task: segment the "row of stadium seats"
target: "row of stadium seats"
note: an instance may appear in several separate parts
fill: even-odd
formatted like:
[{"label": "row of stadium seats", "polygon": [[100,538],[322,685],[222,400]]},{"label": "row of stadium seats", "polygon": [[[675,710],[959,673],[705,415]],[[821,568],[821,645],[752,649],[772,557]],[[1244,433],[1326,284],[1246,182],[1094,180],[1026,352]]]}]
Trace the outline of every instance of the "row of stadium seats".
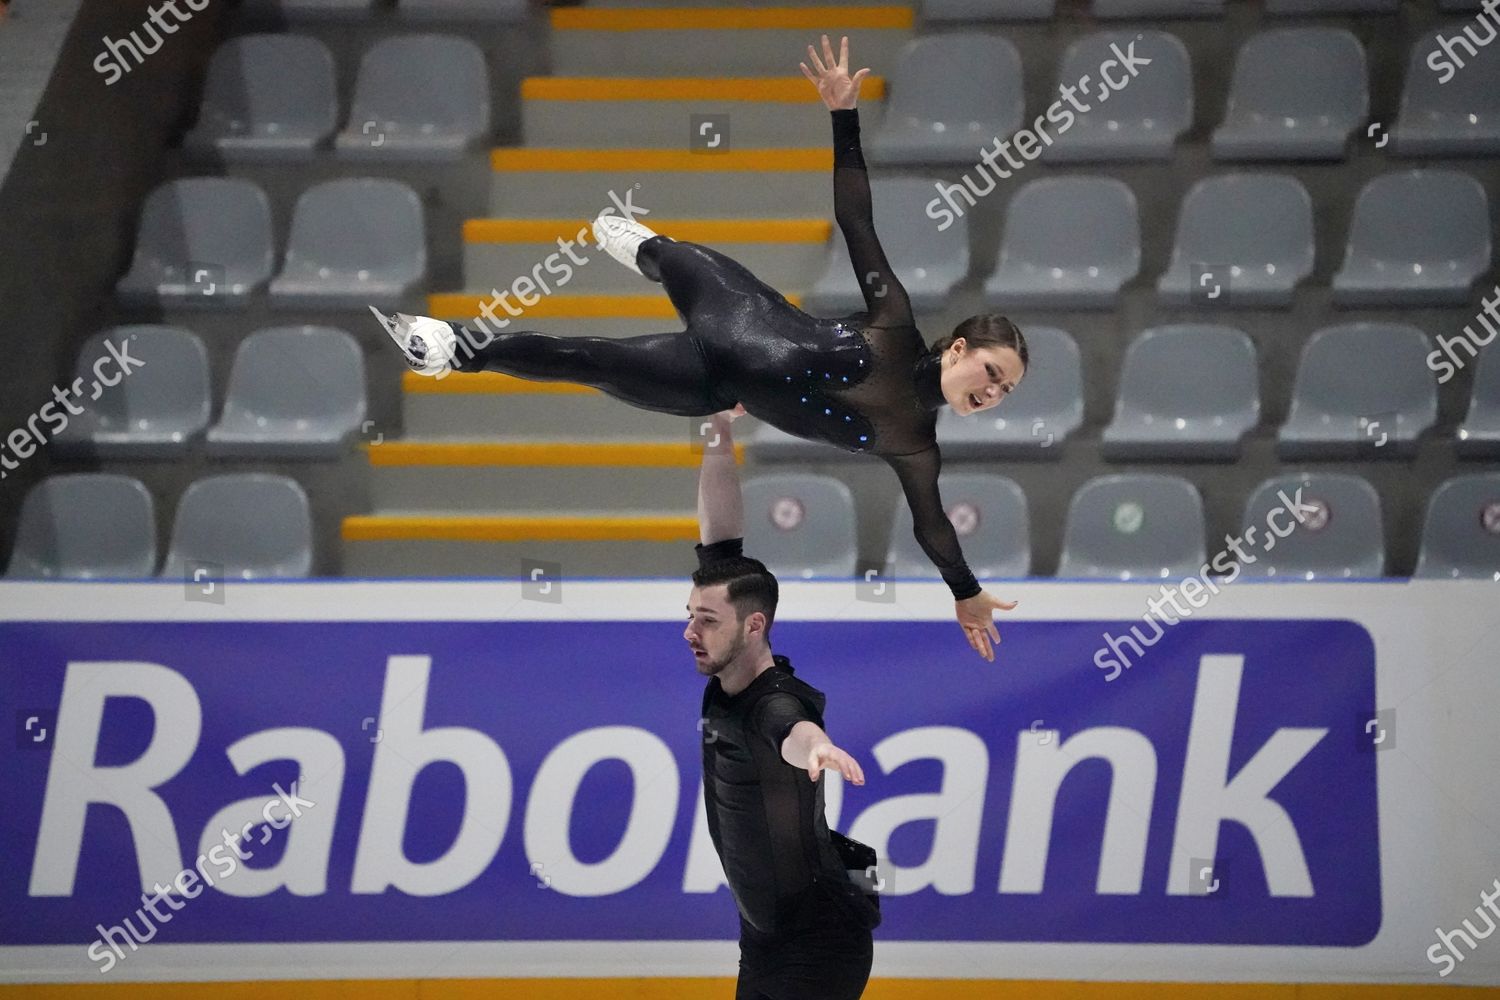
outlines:
[{"label": "row of stadium seats", "polygon": [[[393,305],[422,281],[427,270],[423,209],[414,190],[397,181],[347,177],[311,187],[297,201],[284,267],[274,281],[271,212],[264,191],[246,179],[200,177],[175,180],[153,190],[143,208],[133,265],[117,288],[125,303],[241,306],[268,281],[272,306],[354,308],[369,303]],[[1333,302],[1342,305],[1463,305],[1475,279],[1491,267],[1490,207],[1483,187],[1467,173],[1445,170],[1394,172],[1371,179],[1357,198],[1342,266],[1332,279]],[[1255,173],[1207,177],[1194,184],[1183,201],[1170,265],[1156,283],[1158,294],[1171,305],[1289,307],[1296,286],[1311,273],[1315,256],[1312,200],[1303,185],[1290,176]],[[986,297],[996,307],[1108,308],[1140,269],[1139,223],[1134,195],[1116,179],[1075,177],[1032,180],[1011,202],[998,266],[985,282]],[[937,312],[971,268],[966,218],[945,228],[934,224],[934,182],[914,177],[873,181],[876,225],[887,236],[889,254],[917,309]],[[810,293],[815,307],[844,311],[862,308],[863,300],[841,234],[836,233],[830,262]],[[958,207],[976,200],[963,185],[938,185]]]},{"label": "row of stadium seats", "polygon": [[[1239,560],[1246,576],[1288,579],[1371,578],[1386,572],[1380,499],[1373,487],[1361,477],[1334,473],[1291,473],[1265,480],[1247,498],[1239,541],[1250,556]],[[1209,560],[1202,500],[1193,484],[1174,476],[1139,474],[1098,476],[1077,489],[1068,507],[1058,578],[1165,579],[1196,575]],[[761,476],[745,482],[745,548],[777,573],[805,577],[855,575],[855,507],[847,486],[833,477],[807,474]],[[1500,579],[1500,473],[1457,476],[1438,486],[1428,505],[1416,576]],[[1020,577],[1031,572],[1028,502],[1018,485],[1001,475],[949,473],[941,481],[945,504],[972,569],[979,578]],[[884,573],[897,578],[937,576],[914,538],[909,507],[897,502]],[[1214,576],[1228,573],[1228,559],[1213,565]]]},{"label": "row of stadium seats", "polygon": [[64,454],[117,459],[157,459],[178,457],[205,438],[207,453],[213,457],[276,459],[337,458],[364,424],[367,407],[364,356],[356,340],[343,330],[314,326],[278,327],[257,331],[241,341],[236,351],[218,423],[209,426],[213,411],[209,356],[202,339],[188,330],[159,324],[116,327],[91,337],[80,351],[75,372],[84,381],[113,343],[141,363],[141,367],[74,417],[53,443]]},{"label": "row of stadium seats", "polygon": [[[178,327],[138,325],[115,328],[92,337],[77,357],[76,373],[85,379],[112,342],[125,348],[143,367],[75,419],[56,439],[58,447],[108,457],[164,458],[180,454],[206,432],[210,455],[271,458],[336,457],[362,425],[366,411],[364,362],[356,341],[342,330],[305,326],[261,330],[240,342],[219,423],[212,428],[207,351],[198,336]],[[1256,347],[1244,332],[1226,325],[1174,324],[1146,329],[1125,352],[1113,420],[1102,432],[1103,455],[1113,460],[1234,460],[1262,417]],[[1287,420],[1278,430],[1279,451],[1288,459],[1408,458],[1437,420],[1437,385],[1428,336],[1412,326],[1355,322],[1319,329],[1305,343]],[[946,454],[956,458],[1053,457],[1084,422],[1084,376],[1079,348],[1070,333],[1053,327],[1026,328],[1033,370],[995,415],[963,417],[944,409],[937,430]],[[1452,365],[1477,364],[1466,420],[1452,434],[1458,455],[1480,458],[1500,456],[1500,354],[1493,348],[1471,354],[1451,340]],[[750,445],[767,457],[818,457],[827,447],[764,426]]]},{"label": "row of stadium seats", "polygon": [[[143,579],[157,575],[158,550],[154,499],[144,485],[134,478],[104,472],[49,476],[30,490],[23,505],[8,576],[14,579]],[[227,474],[200,479],[185,489],[176,511],[171,541],[159,576],[171,579],[235,579],[307,577],[312,569],[312,521],[307,494],[297,482],[286,477],[261,474]]]},{"label": "row of stadium seats", "polygon": [[[1367,182],[1356,200],[1342,264],[1331,281],[1334,304],[1366,306],[1463,305],[1474,281],[1491,267],[1490,205],[1483,187],[1467,173],[1448,170],[1415,170],[1384,174]],[[1170,264],[1156,282],[1157,293],[1168,305],[1290,307],[1296,287],[1312,273],[1314,261],[1314,205],[1305,187],[1293,177],[1269,173],[1235,173],[1199,179],[1183,197]],[[997,307],[1109,308],[1140,267],[1139,224],[1133,194],[1115,178],[1043,178],[1025,185],[1010,203],[998,265],[985,282],[986,300]],[[970,270],[969,239],[964,215],[945,227],[931,224],[944,209],[930,179],[890,178],[873,181],[875,223],[916,309],[937,311]],[[834,235],[834,258],[809,295],[819,307],[842,310],[861,309],[864,300],[840,233]],[[976,201],[968,186],[939,183],[936,188],[959,212]]]},{"label": "row of stadium seats", "polygon": [[[1210,150],[1217,160],[1340,159],[1369,110],[1366,58],[1362,43],[1344,28],[1273,28],[1249,37],[1238,54],[1223,123],[1214,131]],[[914,39],[903,48],[892,75],[890,109],[868,143],[872,162],[968,165],[993,137],[1009,136],[1022,126],[1025,100],[1021,59],[1013,43],[995,34],[939,34]],[[482,52],[467,39],[429,34],[385,38],[365,53],[344,129],[332,144],[340,157],[365,160],[450,159],[485,139],[490,129],[489,81]],[[1194,101],[1190,56],[1181,41],[1166,32],[1104,31],[1081,37],[1067,46],[1056,79],[1083,94],[1072,108],[1087,107],[1040,152],[1044,162],[1107,162],[1165,159],[1192,122]],[[315,38],[293,35],[250,35],[225,42],[211,61],[198,126],[187,136],[188,147],[237,159],[306,159],[328,144],[339,124],[333,55]],[[1448,80],[1430,70],[1428,60],[1457,27],[1430,31],[1414,46],[1390,149],[1398,155],[1463,155],[1500,153],[1500,130],[1491,116],[1500,109],[1500,55],[1483,48]],[[1150,65],[1103,101],[1099,65],[1127,48]],[[968,87],[951,87],[954,78],[969,80]]]},{"label": "row of stadium seats", "polygon": [[[1290,473],[1264,481],[1247,499],[1239,542],[1211,561],[1215,576],[1231,573],[1231,561],[1247,576],[1286,579],[1372,578],[1386,571],[1380,497],[1365,479],[1337,473]],[[1193,576],[1209,563],[1202,501],[1193,484],[1171,475],[1108,475],[1087,482],[1071,497],[1058,576],[1064,578],[1163,579]],[[140,482],[129,477],[90,473],[49,477],[26,497],[8,575],[12,579],[140,579],[156,575],[157,549],[153,498]],[[305,491],[286,477],[244,474],[215,476],[192,483],[181,499],[161,577],[173,580],[305,577],[311,568],[311,523]],[[855,506],[847,485],[826,475],[762,475],[744,483],[746,548],[779,574],[806,578],[855,576],[857,560]],[[1500,579],[1500,473],[1457,476],[1438,486],[1427,506],[1417,577]],[[981,578],[1026,577],[1032,568],[1028,503],[1017,484],[999,475],[949,473],[941,481],[947,508],[973,571]],[[913,537],[909,507],[897,503],[884,573],[898,578],[936,575]]]},{"label": "row of stadium seats", "polygon": [[[933,23],[1049,19],[1056,13],[1057,0],[920,0],[923,18]],[[1089,12],[1091,16],[1103,19],[1220,17],[1224,14],[1227,0],[1092,0]],[[1400,0],[1265,0],[1264,11],[1272,15],[1330,15],[1345,14],[1390,15],[1400,10]],[[1479,10],[1479,0],[1438,0],[1437,5],[1443,11]],[[320,0],[298,0],[315,3]]]},{"label": "row of stadium seats", "polygon": [[331,144],[339,157],[357,160],[445,160],[489,140],[491,129],[489,74],[480,48],[466,38],[416,33],[377,41],[364,53],[344,129],[333,139],[340,123],[334,57],[323,42],[307,36],[258,34],[231,38],[216,51],[209,66],[198,124],[185,139],[186,148],[241,161],[306,160]]},{"label": "row of stadium seats", "polygon": [[268,286],[270,305],[283,308],[360,308],[368,304],[394,307],[426,280],[428,267],[424,209],[415,191],[399,181],[370,178],[343,178],[316,184],[302,193],[296,203],[283,265],[273,279],[275,252],[270,203],[261,188],[248,180],[218,177],[193,177],[168,182],[154,189],[144,203],[131,269],[117,284],[117,295],[126,306],[188,306],[244,308],[250,296]]},{"label": "row of stadium seats", "polygon": [[[935,23],[950,22],[1033,20],[1051,18],[1056,11],[1056,0],[920,0],[921,17]],[[520,20],[528,7],[525,0],[398,0],[397,13],[408,19],[478,19]],[[1215,17],[1223,15],[1227,0],[1092,0],[1089,12],[1093,17],[1112,19]],[[1266,0],[1265,11],[1272,15],[1395,14],[1399,8],[1399,0]],[[251,5],[273,10],[295,18],[369,18],[381,0],[259,0]],[[1478,10],[1478,0],[1438,0],[1439,8],[1446,11]]]},{"label": "row of stadium seats", "polygon": [[[1251,36],[1239,50],[1222,123],[1212,132],[1211,153],[1218,160],[1342,160],[1350,138],[1370,114],[1365,48],[1348,29],[1326,27],[1273,28]],[[1051,140],[1040,152],[1042,162],[1115,162],[1168,159],[1178,138],[1191,127],[1194,113],[1193,74],[1187,47],[1169,32],[1149,31],[1098,31],[1070,42],[1056,71],[1056,85],[1078,92],[1072,103],[1060,103],[1039,127]],[[905,45],[891,75],[889,109],[868,144],[871,162],[963,165],[973,162],[979,148],[1022,127],[1025,102],[1021,56],[1010,40],[990,34],[940,34],[920,37]],[[1463,37],[1459,25],[1430,31],[1413,45],[1398,117],[1391,131],[1391,151],[1400,156],[1500,154],[1500,128],[1492,116],[1500,107],[1500,51],[1467,47],[1473,57],[1445,78],[1429,68],[1428,58],[1440,52],[1441,38]],[[1111,94],[1101,78],[1101,64],[1118,64],[1117,51],[1148,63],[1131,76],[1110,66],[1123,83]],[[1052,103],[1057,91],[1042,97],[1038,106]]]}]

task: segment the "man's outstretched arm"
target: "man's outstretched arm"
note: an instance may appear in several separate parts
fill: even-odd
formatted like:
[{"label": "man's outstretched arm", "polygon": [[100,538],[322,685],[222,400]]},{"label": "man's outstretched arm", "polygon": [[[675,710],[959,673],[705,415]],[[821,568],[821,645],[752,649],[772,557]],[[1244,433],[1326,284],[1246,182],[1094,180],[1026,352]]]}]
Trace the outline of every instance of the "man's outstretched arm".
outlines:
[{"label": "man's outstretched arm", "polygon": [[732,539],[740,539],[743,534],[743,505],[738,467],[733,442],[731,427],[732,421],[744,412],[740,407],[704,418],[707,426],[700,471],[698,498],[698,516],[701,543],[705,546]]},{"label": "man's outstretched arm", "polygon": [[833,744],[824,730],[813,722],[804,720],[796,723],[781,744],[781,754],[784,761],[793,766],[807,769],[810,779],[816,781],[821,771],[827,769],[838,770],[845,779],[861,786],[865,781],[862,769],[854,758]]}]

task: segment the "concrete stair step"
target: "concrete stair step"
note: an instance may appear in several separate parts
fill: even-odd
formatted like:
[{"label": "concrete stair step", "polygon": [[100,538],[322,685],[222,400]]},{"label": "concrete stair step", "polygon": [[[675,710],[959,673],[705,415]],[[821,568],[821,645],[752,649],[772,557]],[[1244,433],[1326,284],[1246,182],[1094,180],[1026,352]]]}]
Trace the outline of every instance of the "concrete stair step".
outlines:
[{"label": "concrete stair step", "polygon": [[[562,336],[590,336],[623,337],[678,330],[686,326],[661,287],[639,279],[646,287],[659,289],[654,295],[596,295],[538,294],[539,290],[509,285],[483,293],[477,291],[429,294],[426,307],[428,315],[465,324],[483,343],[483,333],[528,330]],[[804,296],[795,292],[786,294],[787,301],[800,308]]]},{"label": "concrete stair step", "polygon": [[372,515],[346,518],[342,526],[343,562],[345,577],[521,577],[539,580],[535,599],[546,600],[545,581],[565,586],[569,578],[596,577],[686,577],[697,567],[692,545],[699,539],[696,516],[679,515],[632,517],[441,517]]},{"label": "concrete stair step", "polygon": [[[594,246],[589,221],[484,219],[469,221],[464,228],[464,273],[467,287],[505,287],[519,280],[528,295],[537,287],[566,282],[571,294],[603,295],[639,292],[648,280],[619,263]],[[741,263],[760,278],[775,288],[806,287],[821,270],[833,225],[825,219],[706,220],[654,218],[649,221],[654,230],[674,239],[708,245]]]},{"label": "concrete stair step", "polygon": [[[397,441],[367,446],[373,508],[383,514],[506,514],[514,516],[642,516],[666,514],[695,516],[698,473],[703,451],[686,440],[687,422],[682,422],[683,439],[676,442],[619,441],[615,442],[548,441],[512,442]],[[735,454],[743,462],[742,447]]]},{"label": "concrete stair step", "polygon": [[404,378],[402,404],[405,431],[409,438],[420,440],[472,440],[494,442],[586,441],[607,442],[632,441],[679,443],[688,441],[694,428],[689,418],[645,410],[620,402],[595,389],[570,383],[529,381],[497,373],[453,374],[439,380],[408,372]]},{"label": "concrete stair step", "polygon": [[[831,215],[831,187],[832,153],[825,133],[814,147],[799,149],[759,149],[740,147],[731,150],[641,149],[500,148],[492,152],[493,179],[488,209],[493,218],[570,218],[581,210],[592,211],[591,219],[604,209],[626,201],[647,211],[641,218],[650,225],[655,217],[696,218],[826,217]],[[679,139],[686,146],[688,131],[685,126]],[[775,200],[767,200],[768,187],[774,187]]]},{"label": "concrete stair step", "polygon": [[889,66],[900,47],[912,37],[914,17],[910,7],[814,5],[716,8],[695,6],[608,8],[583,7],[553,10],[550,14],[552,70],[559,75],[789,75],[808,91],[812,89],[798,69],[808,46],[826,32],[836,47],[841,34],[849,36],[852,68]]},{"label": "concrete stair step", "polygon": [[[528,147],[652,148],[713,151],[740,148],[804,148],[828,144],[830,131],[828,115],[814,88],[799,74],[768,77],[529,77],[521,85],[522,134]],[[885,91],[884,77],[868,76],[861,86],[861,120],[864,127],[874,128]]]}]

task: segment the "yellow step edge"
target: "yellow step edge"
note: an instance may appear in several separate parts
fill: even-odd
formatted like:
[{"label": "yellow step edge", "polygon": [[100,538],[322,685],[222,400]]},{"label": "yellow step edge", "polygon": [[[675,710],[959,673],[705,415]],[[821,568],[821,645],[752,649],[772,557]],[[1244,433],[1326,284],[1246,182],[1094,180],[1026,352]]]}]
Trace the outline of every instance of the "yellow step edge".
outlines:
[{"label": "yellow step edge", "polygon": [[[532,305],[524,307],[521,316],[548,318],[604,318],[677,320],[678,314],[664,293],[648,295],[543,296]],[[465,293],[436,293],[428,296],[428,306],[431,316],[448,320],[465,321],[481,315],[480,306],[488,297]],[[503,307],[498,304],[494,307],[497,315],[502,313]]]},{"label": "yellow step edge", "polygon": [[[664,293],[652,295],[561,295],[543,296],[514,316],[518,320],[523,318],[618,319],[657,319],[680,323],[678,314]],[[428,296],[428,314],[441,319],[465,322],[482,315],[480,306],[494,297],[462,293],[435,293]],[[800,308],[802,300],[801,294],[785,294],[787,301]],[[492,309],[498,315],[511,312],[497,302]],[[514,297],[507,293],[507,303]]]},{"label": "yellow step edge", "polygon": [[[528,77],[522,80],[521,95],[523,100],[577,101],[728,101],[774,103],[822,104],[816,88],[798,74],[772,77],[690,77],[668,78],[624,77]],[[859,95],[865,100],[883,99],[885,92],[885,78],[872,75],[864,78]]]},{"label": "yellow step edge", "polygon": [[[0,1000],[198,1000],[208,993],[218,1000],[442,1000],[574,1000],[578,997],[618,997],[633,1000],[697,1000],[709,996],[727,996],[734,990],[734,978],[663,978],[604,979],[368,980],[259,981],[196,983],[29,984],[0,986]],[[1492,987],[1419,984],[1113,982],[871,978],[864,1000],[1494,1000],[1500,991]]]},{"label": "yellow step edge", "polygon": [[806,30],[829,31],[852,29],[911,29],[914,21],[912,8],[903,6],[810,6],[806,7],[765,7],[757,9],[688,7],[599,9],[581,8],[551,10],[551,26],[554,31],[584,30],[601,31],[682,30]]},{"label": "yellow step edge", "polygon": [[[654,231],[678,240],[702,243],[824,244],[831,236],[832,224],[828,219],[652,219],[649,224]],[[573,239],[577,237],[580,224],[587,230],[591,224],[587,221],[552,219],[485,218],[465,220],[462,239],[469,244],[496,243],[552,243],[561,238]]]},{"label": "yellow step edge", "polygon": [[364,515],[345,518],[342,524],[342,538],[346,541],[469,541],[510,542],[517,541],[696,542],[700,538],[697,516],[579,517],[443,517]]},{"label": "yellow step edge", "polygon": [[[689,445],[657,442],[445,442],[395,441],[363,446],[373,467],[468,467],[485,466],[534,467],[598,467],[697,468],[702,462],[702,451]],[[737,442],[734,447],[736,463],[744,462],[744,445]]]},{"label": "yellow step edge", "polygon": [[828,172],[833,166],[832,148],[749,149],[710,153],[679,149],[579,149],[506,147],[491,150],[491,166],[495,172],[530,172],[547,173],[620,171],[643,172]]},{"label": "yellow step edge", "polygon": [[504,394],[529,395],[558,394],[602,394],[593,387],[566,382],[548,382],[528,380],[496,372],[465,373],[453,372],[440,379],[422,375],[411,370],[403,374],[402,391],[408,394],[475,395]]}]

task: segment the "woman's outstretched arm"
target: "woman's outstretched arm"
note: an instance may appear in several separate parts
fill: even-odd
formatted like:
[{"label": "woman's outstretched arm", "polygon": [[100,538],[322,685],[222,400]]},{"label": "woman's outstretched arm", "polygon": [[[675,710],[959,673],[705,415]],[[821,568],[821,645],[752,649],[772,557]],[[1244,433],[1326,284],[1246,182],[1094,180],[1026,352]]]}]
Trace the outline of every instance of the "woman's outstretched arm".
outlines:
[{"label": "woman's outstretched arm", "polygon": [[805,63],[800,64],[804,75],[815,84],[832,117],[834,152],[834,192],[835,218],[844,237],[872,326],[909,326],[913,320],[908,296],[888,261],[876,234],[868,176],[862,154],[857,103],[860,84],[870,70],[864,67],[851,76],[848,71],[848,37],[842,38],[839,57],[835,58],[827,35],[821,37],[824,51],[822,59],[811,45],[807,50],[815,71]]},{"label": "woman's outstretched arm", "polygon": [[913,516],[913,530],[918,543],[940,572],[955,597],[957,618],[971,646],[988,660],[993,660],[992,642],[1001,640],[993,619],[994,610],[1012,610],[1016,602],[1003,602],[982,590],[963,557],[956,533],[943,507],[938,484],[942,458],[937,445],[913,454],[883,456],[896,472]]}]

